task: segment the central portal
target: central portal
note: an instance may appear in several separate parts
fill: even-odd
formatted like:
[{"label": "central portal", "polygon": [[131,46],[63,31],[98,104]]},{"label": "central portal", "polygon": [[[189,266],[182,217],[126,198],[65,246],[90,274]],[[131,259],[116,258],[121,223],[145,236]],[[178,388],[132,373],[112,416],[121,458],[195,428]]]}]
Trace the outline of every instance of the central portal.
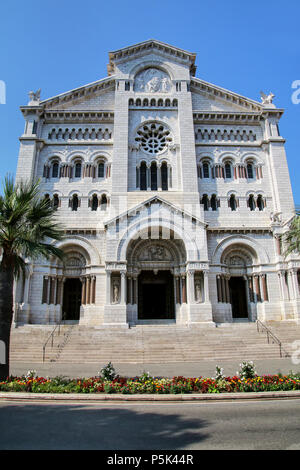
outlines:
[{"label": "central portal", "polygon": [[138,319],[142,320],[163,319],[175,319],[175,306],[173,276],[170,270],[159,270],[156,275],[153,271],[142,271],[139,276],[138,281]]}]

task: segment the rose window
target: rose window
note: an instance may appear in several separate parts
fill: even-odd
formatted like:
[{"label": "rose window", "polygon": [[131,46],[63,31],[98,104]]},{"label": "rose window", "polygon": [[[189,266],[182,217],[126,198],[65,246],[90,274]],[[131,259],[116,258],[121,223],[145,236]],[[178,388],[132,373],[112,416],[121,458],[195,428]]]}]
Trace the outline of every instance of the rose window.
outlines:
[{"label": "rose window", "polygon": [[150,154],[157,154],[165,150],[167,146],[172,140],[169,129],[165,126],[159,123],[152,123],[141,126],[137,132],[137,136],[135,140],[140,143],[142,149],[146,152]]}]

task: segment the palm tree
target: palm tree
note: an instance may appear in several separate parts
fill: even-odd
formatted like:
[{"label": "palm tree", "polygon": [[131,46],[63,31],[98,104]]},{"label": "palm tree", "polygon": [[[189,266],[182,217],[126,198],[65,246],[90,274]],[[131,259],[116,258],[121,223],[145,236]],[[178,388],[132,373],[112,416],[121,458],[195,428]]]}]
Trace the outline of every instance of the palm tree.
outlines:
[{"label": "palm tree", "polygon": [[22,182],[15,184],[12,177],[6,176],[3,186],[3,194],[0,198],[0,251],[2,255],[0,263],[0,339],[2,348],[4,342],[5,358],[5,364],[0,364],[0,379],[5,380],[9,375],[9,360],[10,334],[13,316],[13,295],[14,279],[22,273],[26,276],[26,258],[35,259],[39,257],[49,259],[53,256],[62,259],[64,253],[52,244],[53,240],[61,240],[63,236],[62,227],[54,221],[55,210],[47,200],[40,197],[40,187],[39,183]]},{"label": "palm tree", "polygon": [[282,236],[282,239],[286,248],[285,252],[284,250],[284,255],[287,256],[293,252],[300,254],[300,211],[299,206],[296,206],[296,215],[293,219],[290,225],[288,232]]}]

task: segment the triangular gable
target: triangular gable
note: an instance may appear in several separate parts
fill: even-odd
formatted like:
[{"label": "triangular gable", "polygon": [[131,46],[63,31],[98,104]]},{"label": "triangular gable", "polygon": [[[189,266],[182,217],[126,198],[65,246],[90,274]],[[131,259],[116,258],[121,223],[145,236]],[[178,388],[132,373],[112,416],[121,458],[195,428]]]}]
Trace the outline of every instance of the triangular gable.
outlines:
[{"label": "triangular gable", "polygon": [[193,99],[193,111],[199,111],[203,110],[212,111],[223,111],[227,112],[234,111],[252,111],[259,112],[264,110],[264,106],[259,102],[248,98],[244,96],[194,77],[191,82],[191,88]]},{"label": "triangular gable", "polygon": [[127,210],[115,217],[105,222],[104,226],[107,228],[114,225],[118,222],[135,216],[153,204],[161,203],[163,205],[173,212],[179,214],[183,217],[186,217],[190,219],[195,223],[207,228],[208,224],[203,222],[202,220],[185,210],[180,208],[169,202],[159,196],[154,196]]},{"label": "triangular gable", "polygon": [[[99,99],[99,103],[94,103],[93,107],[98,109],[98,107],[101,102],[101,97],[108,93],[113,91],[115,86],[113,77],[107,77],[102,79],[74,89],[68,91],[47,99],[40,102],[40,105],[47,109],[85,109],[83,103],[87,103],[86,109],[90,108],[89,102],[97,96]],[[78,108],[78,103],[81,106]],[[109,107],[106,109],[110,109]]]}]

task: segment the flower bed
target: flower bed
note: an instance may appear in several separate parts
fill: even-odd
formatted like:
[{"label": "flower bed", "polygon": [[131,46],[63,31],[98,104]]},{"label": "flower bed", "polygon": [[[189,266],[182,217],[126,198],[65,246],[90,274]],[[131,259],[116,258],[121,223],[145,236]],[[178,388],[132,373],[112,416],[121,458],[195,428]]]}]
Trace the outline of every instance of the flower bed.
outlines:
[{"label": "flower bed", "polygon": [[141,376],[130,378],[116,376],[116,377],[110,380],[102,377],[95,377],[80,379],[67,379],[63,377],[49,378],[34,376],[10,377],[6,381],[0,382],[0,392],[24,392],[47,393],[110,393],[133,394],[165,394],[208,393],[280,391],[300,390],[300,374],[279,375],[267,375],[244,378],[240,376],[213,378],[195,377],[197,378],[188,378],[180,376],[171,378],[152,377],[146,373]]}]

